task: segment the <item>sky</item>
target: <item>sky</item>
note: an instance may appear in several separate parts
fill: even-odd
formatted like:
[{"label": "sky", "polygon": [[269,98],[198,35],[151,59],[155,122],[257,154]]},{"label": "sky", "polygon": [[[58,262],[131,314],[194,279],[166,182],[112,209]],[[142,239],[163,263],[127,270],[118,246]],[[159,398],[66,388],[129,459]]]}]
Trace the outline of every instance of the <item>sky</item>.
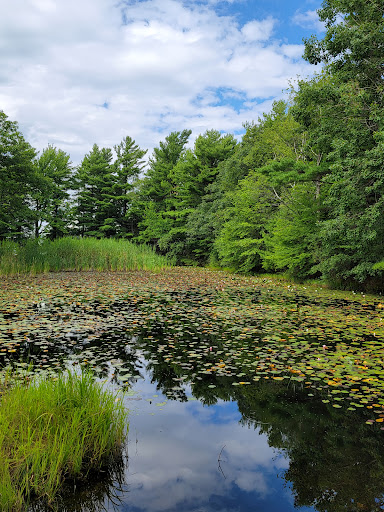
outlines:
[{"label": "sky", "polygon": [[102,147],[113,147],[129,136],[150,155],[155,147],[173,131],[192,129],[191,142],[210,128],[241,137],[244,122],[256,122],[263,112],[269,112],[274,100],[287,97],[289,82],[298,78],[307,79],[317,70],[303,60],[303,38],[315,34],[321,37],[323,28],[315,11],[322,5],[320,0],[109,0],[0,0],[0,109],[13,121],[17,121],[26,140],[40,152],[50,144],[70,154],[73,165],[78,165],[95,143]]}]

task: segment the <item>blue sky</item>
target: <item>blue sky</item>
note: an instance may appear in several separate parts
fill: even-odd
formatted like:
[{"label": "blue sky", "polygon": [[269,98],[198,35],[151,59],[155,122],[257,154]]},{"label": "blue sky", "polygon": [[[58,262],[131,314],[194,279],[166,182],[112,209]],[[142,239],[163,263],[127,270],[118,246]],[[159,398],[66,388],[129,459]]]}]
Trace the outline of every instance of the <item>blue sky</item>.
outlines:
[{"label": "blue sky", "polygon": [[290,79],[310,77],[316,70],[301,58],[303,51],[302,39],[314,33],[321,37],[323,31],[315,10],[321,5],[315,0],[267,1],[241,0],[195,0],[65,0],[1,0],[0,31],[0,107],[12,120],[16,120],[28,141],[41,152],[49,143],[69,153],[74,164],[78,164],[95,142],[102,147],[113,147],[128,135],[150,153],[170,132],[187,128],[192,130],[191,145],[196,136],[211,128],[227,133],[241,134],[244,121],[256,121],[261,114],[270,110],[273,100],[284,97]]}]

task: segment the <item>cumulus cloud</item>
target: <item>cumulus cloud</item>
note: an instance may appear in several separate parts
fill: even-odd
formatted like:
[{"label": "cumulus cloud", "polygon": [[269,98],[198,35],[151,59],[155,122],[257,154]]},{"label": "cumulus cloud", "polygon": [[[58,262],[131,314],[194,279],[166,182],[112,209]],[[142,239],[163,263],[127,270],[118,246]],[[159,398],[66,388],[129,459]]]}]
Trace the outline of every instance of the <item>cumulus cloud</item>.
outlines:
[{"label": "cumulus cloud", "polygon": [[277,20],[276,20],[271,17],[269,17],[262,21],[254,20],[247,23],[242,27],[241,32],[247,41],[264,41],[268,40],[271,36],[275,25]]},{"label": "cumulus cloud", "polygon": [[[142,147],[151,149],[172,131],[191,128],[194,136],[210,128],[231,132],[239,129],[244,121],[255,119],[269,108],[270,98],[280,96],[291,76],[312,74],[312,67],[298,59],[297,45],[283,44],[272,38],[277,21],[270,17],[252,20],[241,26],[235,17],[218,15],[212,2],[186,4],[176,0],[133,0],[117,2],[113,0],[18,0],[4,4],[0,21],[0,107],[10,118],[18,121],[27,139],[41,151],[49,142],[70,153],[74,162],[78,163],[95,142],[102,146],[113,145],[129,134]],[[229,93],[244,99],[242,107],[234,106]],[[219,92],[224,89],[228,92],[226,96]]]},{"label": "cumulus cloud", "polygon": [[292,21],[299,26],[304,28],[313,30],[318,33],[319,32],[323,32],[325,29],[325,24],[319,20],[319,17],[316,10],[310,10],[303,12],[299,10],[295,14]]}]

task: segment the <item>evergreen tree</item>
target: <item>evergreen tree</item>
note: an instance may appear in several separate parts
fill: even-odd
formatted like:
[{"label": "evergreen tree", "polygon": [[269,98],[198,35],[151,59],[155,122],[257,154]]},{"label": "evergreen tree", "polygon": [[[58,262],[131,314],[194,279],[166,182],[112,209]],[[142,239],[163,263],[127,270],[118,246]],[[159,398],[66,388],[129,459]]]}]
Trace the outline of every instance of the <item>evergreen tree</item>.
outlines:
[{"label": "evergreen tree", "polygon": [[117,224],[117,235],[125,237],[137,234],[137,227],[138,219],[132,208],[132,204],[134,201],[135,188],[137,185],[140,174],[143,170],[145,165],[143,158],[148,150],[142,150],[131,137],[126,136],[120,144],[114,147],[116,154],[116,160],[114,164],[116,177],[116,182],[113,188],[117,216],[116,220]]},{"label": "evergreen tree", "polygon": [[166,250],[168,246],[167,238],[172,227],[172,212],[176,210],[173,203],[176,191],[176,184],[172,171],[183,154],[191,132],[190,130],[184,130],[181,132],[173,132],[166,137],[165,141],[161,141],[159,147],[155,148],[149,163],[149,168],[141,184],[139,192],[139,200],[142,211],[142,219],[140,223],[140,234],[137,240],[152,243],[162,250]]},{"label": "evergreen tree", "polygon": [[114,187],[116,180],[113,173],[114,169],[112,163],[113,154],[110,149],[100,148],[95,143],[90,153],[85,156],[75,175],[75,181],[77,189],[77,204],[75,209],[77,221],[77,232],[82,236],[109,237],[115,235],[117,230],[117,211],[115,203]]},{"label": "evergreen tree", "polygon": [[221,167],[236,151],[237,142],[231,134],[224,135],[215,130],[209,130],[195,140],[194,151],[189,151],[173,170],[179,184],[178,193],[180,199],[178,211],[183,213],[183,259],[194,260],[203,265],[210,259],[218,224],[218,212],[221,207],[221,190],[216,186]]}]

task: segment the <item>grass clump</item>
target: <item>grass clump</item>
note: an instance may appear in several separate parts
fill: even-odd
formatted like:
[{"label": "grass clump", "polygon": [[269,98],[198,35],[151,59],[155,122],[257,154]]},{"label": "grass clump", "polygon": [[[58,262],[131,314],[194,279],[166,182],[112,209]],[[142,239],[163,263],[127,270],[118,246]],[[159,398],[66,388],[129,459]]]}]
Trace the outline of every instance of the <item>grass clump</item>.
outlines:
[{"label": "grass clump", "polygon": [[2,395],[0,405],[0,456],[2,462],[0,466],[0,510],[7,512],[23,511],[32,499],[41,499],[52,505],[64,481],[69,478],[84,479],[90,470],[98,470],[107,465],[120,454],[126,433],[126,423],[127,413],[120,401],[116,401],[115,396],[94,380],[92,374],[84,372],[79,375],[69,372],[61,375],[55,380],[34,380],[28,385],[16,381],[15,385]]},{"label": "grass clump", "polygon": [[22,244],[6,241],[0,243],[0,274],[7,275],[26,273],[33,274],[52,271],[118,271],[141,270],[156,270],[171,266],[170,262],[166,257],[155,253],[152,247],[145,245],[138,245],[126,240],[64,237],[53,241],[46,239],[39,239],[29,240]]}]

